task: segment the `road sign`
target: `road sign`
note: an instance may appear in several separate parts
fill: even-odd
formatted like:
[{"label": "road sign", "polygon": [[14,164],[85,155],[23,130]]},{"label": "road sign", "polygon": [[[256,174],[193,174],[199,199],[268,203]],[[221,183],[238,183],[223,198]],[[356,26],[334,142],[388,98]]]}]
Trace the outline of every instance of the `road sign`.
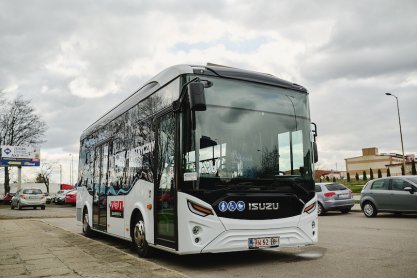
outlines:
[{"label": "road sign", "polygon": [[1,146],[0,166],[6,167],[31,166],[40,166],[40,149],[35,147],[25,146]]}]

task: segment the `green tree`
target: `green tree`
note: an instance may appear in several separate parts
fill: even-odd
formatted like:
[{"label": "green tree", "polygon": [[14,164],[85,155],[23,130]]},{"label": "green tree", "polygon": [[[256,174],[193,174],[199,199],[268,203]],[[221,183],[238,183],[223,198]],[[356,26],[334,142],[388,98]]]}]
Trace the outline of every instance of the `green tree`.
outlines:
[{"label": "green tree", "polygon": [[367,175],[365,169],[363,172],[363,180],[366,181],[367,179]]},{"label": "green tree", "polygon": [[326,181],[329,182],[330,180],[329,176],[326,176]]},{"label": "green tree", "polygon": [[390,177],[391,176],[390,169],[391,168],[387,168],[387,177]]},{"label": "green tree", "polygon": [[359,181],[359,176],[357,172],[356,173],[355,177],[356,181]]},{"label": "green tree", "polygon": [[382,173],[381,169],[378,169],[378,178],[382,178]]},{"label": "green tree", "polygon": [[349,171],[347,174],[347,182],[350,182],[351,181]]},{"label": "green tree", "polygon": [[370,180],[373,180],[374,178],[373,171],[371,167],[370,169]]},{"label": "green tree", "polygon": [[44,178],[40,173],[36,176],[35,181],[35,183],[44,183]]},{"label": "green tree", "polygon": [[336,178],[334,176],[332,180],[334,182],[336,182]]},{"label": "green tree", "polygon": [[412,165],[412,175],[417,175],[416,167],[415,162],[415,161],[413,158]]}]

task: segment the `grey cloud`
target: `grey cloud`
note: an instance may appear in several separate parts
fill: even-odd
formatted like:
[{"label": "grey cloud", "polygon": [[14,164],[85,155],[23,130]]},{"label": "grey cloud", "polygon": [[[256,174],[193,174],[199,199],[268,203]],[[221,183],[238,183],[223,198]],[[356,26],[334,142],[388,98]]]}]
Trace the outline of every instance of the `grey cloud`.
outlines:
[{"label": "grey cloud", "polygon": [[417,70],[417,35],[417,18],[415,14],[417,7],[417,1],[403,1],[400,5],[392,1],[362,1],[353,3],[350,8],[339,13],[340,16],[335,23],[328,42],[309,51],[302,55],[299,60],[304,62],[301,67],[301,72],[304,77],[318,81],[323,81],[334,78],[366,78],[379,75],[401,73]]},{"label": "grey cloud", "polygon": [[[402,114],[406,152],[417,152],[415,119],[416,85],[400,86],[412,72],[417,72],[417,22],[415,1],[350,1],[231,1],[127,1],[34,1],[6,0],[0,2],[0,89],[16,84],[20,87],[10,95],[21,94],[31,99],[49,125],[45,148],[60,148],[73,151],[82,131],[105,112],[130,94],[152,74],[145,69],[132,73],[127,70],[140,59],[157,66],[162,70],[166,65],[158,59],[161,52],[167,51],[176,44],[190,46],[180,58],[188,60],[187,54],[194,50],[193,45],[200,45],[198,39],[191,42],[174,38],[171,47],[165,45],[172,29],[187,36],[191,27],[198,26],[202,35],[211,28],[211,23],[217,21],[222,23],[225,30],[216,30],[224,36],[233,34],[232,26],[239,26],[250,32],[260,33],[264,37],[266,31],[299,45],[305,45],[305,52],[294,58],[297,62],[294,69],[286,69],[273,55],[264,67],[278,69],[271,74],[295,72],[299,80],[292,80],[307,87],[311,93],[312,119],[319,124],[319,140],[329,142],[324,153],[359,150],[363,147],[376,145],[387,152],[399,147],[399,143],[394,100],[382,95],[388,90],[399,94]],[[92,99],[82,98],[71,94],[69,83],[82,76],[97,90],[105,90],[108,82],[117,84],[117,88],[107,92],[106,96]],[[250,68],[253,61],[245,60],[238,61],[233,57],[223,57],[221,63]],[[328,38],[317,31],[318,26],[324,26],[331,31]],[[171,27],[170,31],[160,28],[164,23]],[[60,57],[64,57],[70,65],[60,63]],[[219,58],[215,57],[201,57],[201,61]],[[61,72],[66,65],[70,69],[66,72]]]}]

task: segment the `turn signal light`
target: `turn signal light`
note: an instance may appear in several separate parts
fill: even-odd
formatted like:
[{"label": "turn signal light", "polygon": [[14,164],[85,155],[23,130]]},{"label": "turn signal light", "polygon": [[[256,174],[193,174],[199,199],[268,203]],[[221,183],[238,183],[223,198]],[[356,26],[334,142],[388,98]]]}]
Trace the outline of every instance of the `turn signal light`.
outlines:
[{"label": "turn signal light", "polygon": [[188,200],[187,203],[190,210],[192,212],[196,214],[204,217],[208,215],[213,215],[213,213],[211,209],[204,207]]},{"label": "turn signal light", "polygon": [[18,196],[20,196],[20,198],[26,199],[27,197],[27,195],[23,194]]}]

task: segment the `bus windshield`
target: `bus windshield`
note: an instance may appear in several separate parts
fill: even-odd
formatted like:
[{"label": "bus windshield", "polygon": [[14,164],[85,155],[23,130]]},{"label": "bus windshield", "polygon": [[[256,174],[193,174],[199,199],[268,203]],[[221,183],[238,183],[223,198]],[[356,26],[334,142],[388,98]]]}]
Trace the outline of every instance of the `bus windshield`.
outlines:
[{"label": "bus windshield", "polygon": [[184,181],[193,181],[193,188],[210,189],[212,181],[217,185],[238,183],[261,180],[274,180],[291,177],[312,177],[311,139],[309,111],[307,94],[288,89],[237,80],[217,78],[209,78],[213,86],[205,89],[207,107],[206,111],[195,112],[195,130],[191,130],[191,147],[184,148],[183,161]]}]

